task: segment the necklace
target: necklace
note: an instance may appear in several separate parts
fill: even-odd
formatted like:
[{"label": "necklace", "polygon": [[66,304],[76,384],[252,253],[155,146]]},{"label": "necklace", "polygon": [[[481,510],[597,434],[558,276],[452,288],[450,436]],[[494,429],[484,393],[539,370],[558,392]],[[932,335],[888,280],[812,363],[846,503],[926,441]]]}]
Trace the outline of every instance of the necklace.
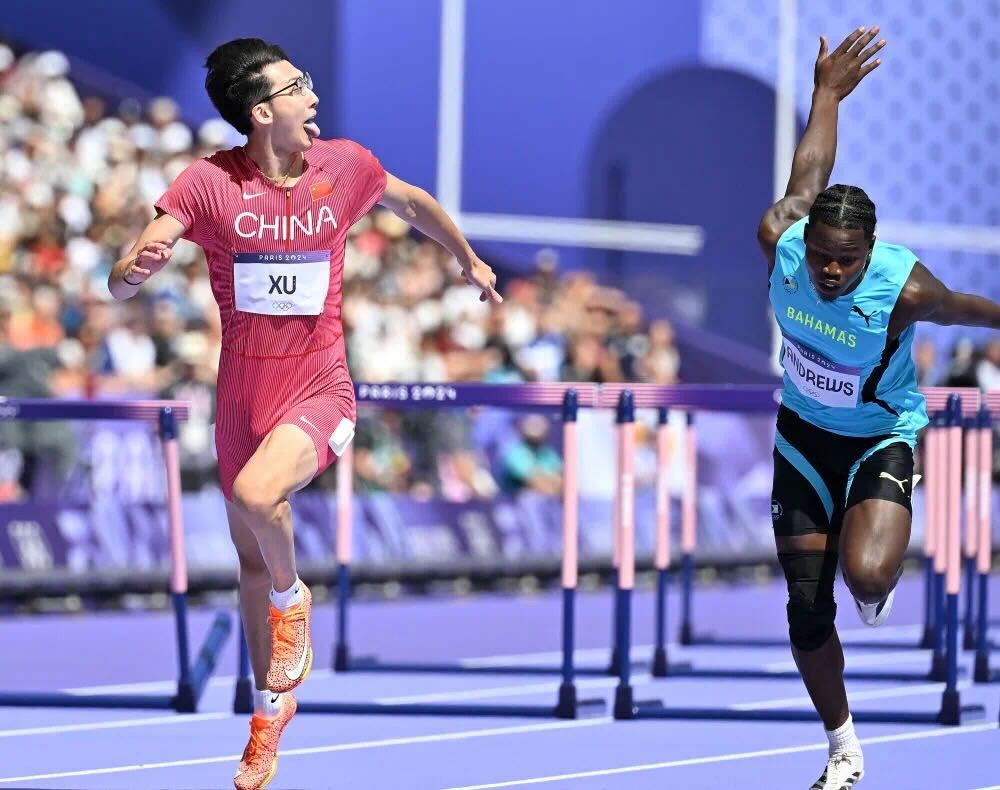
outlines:
[{"label": "necklace", "polygon": [[267,179],[281,188],[284,188],[285,184],[290,176],[291,170],[294,169],[296,158],[293,156],[292,162],[279,184],[278,179],[269,176],[260,169],[259,165],[256,165],[259,172]]}]

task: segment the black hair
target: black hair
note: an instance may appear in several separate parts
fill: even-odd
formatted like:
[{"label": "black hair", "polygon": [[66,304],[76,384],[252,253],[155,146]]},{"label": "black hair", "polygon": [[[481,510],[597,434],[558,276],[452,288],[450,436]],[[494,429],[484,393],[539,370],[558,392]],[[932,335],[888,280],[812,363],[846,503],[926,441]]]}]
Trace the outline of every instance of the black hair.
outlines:
[{"label": "black hair", "polygon": [[875,235],[876,215],[875,205],[860,187],[837,184],[827,188],[817,196],[809,211],[809,221],[821,223],[834,228],[861,229],[870,240]]},{"label": "black hair", "polygon": [[262,72],[265,67],[273,63],[289,59],[281,47],[257,38],[243,38],[229,41],[217,47],[206,59],[205,66],[208,71],[205,82],[206,91],[222,118],[242,134],[249,135],[253,128],[250,118],[251,109],[271,92],[271,85]]}]

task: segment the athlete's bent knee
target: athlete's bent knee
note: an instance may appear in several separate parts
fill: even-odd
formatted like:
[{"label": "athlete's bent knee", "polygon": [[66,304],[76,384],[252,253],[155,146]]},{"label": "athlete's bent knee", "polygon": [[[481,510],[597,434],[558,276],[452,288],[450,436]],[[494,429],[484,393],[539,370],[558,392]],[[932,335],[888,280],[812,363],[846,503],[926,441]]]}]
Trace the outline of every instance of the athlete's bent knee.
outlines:
[{"label": "athlete's bent knee", "polygon": [[898,574],[898,567],[894,567],[885,562],[874,562],[857,561],[844,564],[844,578],[853,596],[863,604],[877,604],[886,598],[894,585]]},{"label": "athlete's bent knee", "polygon": [[836,613],[836,605],[833,598],[833,581],[835,576],[837,557],[836,553],[814,551],[779,553],[779,559],[787,581],[789,596],[787,607],[790,641],[797,650],[811,651],[822,647],[833,633]]},{"label": "athlete's bent knee", "polygon": [[271,523],[278,518],[281,506],[286,505],[286,501],[268,486],[244,473],[240,473],[233,484],[232,491],[233,502],[242,509],[257,522]]}]

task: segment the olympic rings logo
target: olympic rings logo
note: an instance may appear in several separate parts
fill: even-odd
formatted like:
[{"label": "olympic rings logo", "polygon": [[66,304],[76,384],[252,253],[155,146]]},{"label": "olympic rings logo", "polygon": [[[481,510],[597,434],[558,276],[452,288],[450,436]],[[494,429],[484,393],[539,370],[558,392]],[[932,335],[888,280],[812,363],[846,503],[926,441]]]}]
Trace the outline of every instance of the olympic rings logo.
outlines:
[{"label": "olympic rings logo", "polygon": [[286,312],[290,311],[294,307],[294,303],[287,301],[277,302],[272,302],[272,307],[275,311]]}]

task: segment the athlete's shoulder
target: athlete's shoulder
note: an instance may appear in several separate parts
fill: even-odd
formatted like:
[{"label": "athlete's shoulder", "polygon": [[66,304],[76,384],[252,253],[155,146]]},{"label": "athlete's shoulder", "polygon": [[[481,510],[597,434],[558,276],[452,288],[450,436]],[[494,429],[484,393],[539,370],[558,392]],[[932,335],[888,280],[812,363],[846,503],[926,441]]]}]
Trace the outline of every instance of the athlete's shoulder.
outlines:
[{"label": "athlete's shoulder", "polygon": [[785,229],[779,238],[775,248],[775,266],[771,276],[776,272],[783,274],[789,274],[800,267],[804,258],[804,228],[807,220],[804,216]]},{"label": "athlete's shoulder", "polygon": [[348,164],[378,162],[373,153],[358,142],[345,138],[326,140],[315,140],[311,153],[315,151],[317,164]]},{"label": "athlete's shoulder", "polygon": [[898,281],[901,285],[909,276],[914,265],[918,260],[918,256],[910,249],[902,245],[883,242],[877,238],[873,250],[872,267],[883,274],[888,280]]},{"label": "athlete's shoulder", "polygon": [[220,150],[211,155],[198,160],[192,165],[200,165],[204,176],[215,178],[228,178],[241,172],[245,165],[245,155],[241,146],[233,148]]},{"label": "athlete's shoulder", "polygon": [[180,172],[175,180],[176,184],[193,184],[197,183],[211,184],[230,180],[239,173],[239,153],[241,149],[235,148],[233,149],[221,150],[209,156],[197,159],[192,162]]},{"label": "athlete's shoulder", "polygon": [[902,245],[885,242],[877,238],[874,247],[874,254],[890,259],[904,261],[915,261],[919,258],[912,250]]},{"label": "athlete's shoulder", "polygon": [[808,217],[802,217],[790,225],[781,235],[778,240],[778,246],[791,246],[804,244],[804,230],[808,221]]}]

